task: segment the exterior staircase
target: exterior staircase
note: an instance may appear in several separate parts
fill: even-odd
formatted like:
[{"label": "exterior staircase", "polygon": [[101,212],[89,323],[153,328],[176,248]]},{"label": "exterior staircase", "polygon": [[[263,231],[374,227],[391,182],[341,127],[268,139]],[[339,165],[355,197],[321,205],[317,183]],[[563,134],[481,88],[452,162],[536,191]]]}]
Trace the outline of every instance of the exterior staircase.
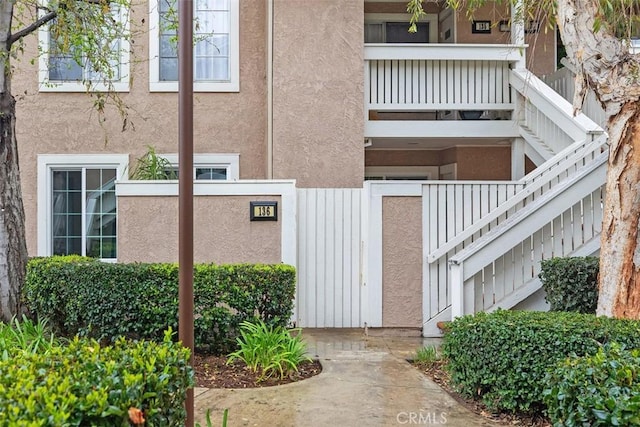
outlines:
[{"label": "exterior staircase", "polygon": [[570,103],[526,70],[512,70],[511,85],[520,94],[521,106],[520,133],[525,142],[525,152],[539,167],[518,182],[519,190],[429,252],[426,260],[429,270],[439,272],[434,276],[446,282],[446,303],[440,304],[441,309],[424,318],[423,335],[432,336],[440,333],[437,323],[461,315],[504,308],[542,308],[541,284],[538,275],[541,261],[556,256],[583,256],[597,253],[599,249],[608,148],[606,132],[583,114],[573,117]]}]

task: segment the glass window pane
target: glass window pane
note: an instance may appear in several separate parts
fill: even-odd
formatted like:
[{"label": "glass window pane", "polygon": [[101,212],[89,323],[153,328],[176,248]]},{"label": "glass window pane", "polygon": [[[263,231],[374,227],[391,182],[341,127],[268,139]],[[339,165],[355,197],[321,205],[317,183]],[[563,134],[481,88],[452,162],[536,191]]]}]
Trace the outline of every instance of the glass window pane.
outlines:
[{"label": "glass window pane", "polygon": [[68,236],[78,236],[76,237],[82,236],[82,218],[80,214],[71,214],[67,216],[67,230]]},{"label": "glass window pane", "polygon": [[67,189],[69,190],[80,191],[82,188],[82,172],[78,170],[76,171],[66,171],[67,179]]},{"label": "glass window pane", "polygon": [[196,64],[194,72],[195,72],[195,80],[214,80],[212,65],[211,67],[211,59],[206,57],[202,58],[196,58]]},{"label": "glass window pane", "polygon": [[56,81],[82,81],[82,68],[73,58],[60,56],[49,56],[49,80]]},{"label": "glass window pane", "polygon": [[93,191],[99,189],[101,185],[101,169],[87,169],[86,174],[86,191]]},{"label": "glass window pane", "polygon": [[209,167],[207,168],[196,168],[196,180],[227,180],[227,168],[217,168]]},{"label": "glass window pane", "polygon": [[68,239],[67,240],[67,254],[73,254],[82,255],[82,239],[80,238],[70,238]]},{"label": "glass window pane", "polygon": [[173,35],[162,35],[160,39],[160,57],[164,58],[171,57],[177,57],[177,46],[175,38]]},{"label": "glass window pane", "polygon": [[164,12],[168,11],[173,8],[175,10],[177,10],[177,4],[175,0],[159,0],[159,10],[160,12]]},{"label": "glass window pane", "polygon": [[160,58],[160,81],[178,81],[178,67],[177,58],[173,59],[174,58]]},{"label": "glass window pane", "polygon": [[229,63],[228,58],[212,58],[213,72],[213,80],[229,80],[230,78]]},{"label": "glass window pane", "polygon": [[418,31],[415,33],[409,33],[407,30],[407,23],[390,22],[386,22],[386,43],[429,43],[429,23],[418,23],[417,26]]},{"label": "glass window pane", "polygon": [[102,238],[102,258],[117,258],[117,245],[116,238]]}]

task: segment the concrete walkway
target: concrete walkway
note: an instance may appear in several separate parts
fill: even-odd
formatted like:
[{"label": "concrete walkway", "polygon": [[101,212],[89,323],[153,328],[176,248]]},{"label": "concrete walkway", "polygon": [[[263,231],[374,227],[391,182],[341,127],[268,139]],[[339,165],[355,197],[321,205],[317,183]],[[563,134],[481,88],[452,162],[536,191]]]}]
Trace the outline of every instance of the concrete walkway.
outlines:
[{"label": "concrete walkway", "polygon": [[229,408],[228,426],[315,427],[427,425],[444,425],[466,427],[496,425],[470,412],[406,362],[421,346],[439,344],[439,340],[414,337],[365,336],[361,330],[304,330],[303,335],[308,344],[309,353],[319,358],[324,371],[318,376],[295,383],[274,387],[254,389],[197,389],[195,393],[195,420],[204,426],[206,409],[211,409],[213,425],[220,427],[224,408]]}]

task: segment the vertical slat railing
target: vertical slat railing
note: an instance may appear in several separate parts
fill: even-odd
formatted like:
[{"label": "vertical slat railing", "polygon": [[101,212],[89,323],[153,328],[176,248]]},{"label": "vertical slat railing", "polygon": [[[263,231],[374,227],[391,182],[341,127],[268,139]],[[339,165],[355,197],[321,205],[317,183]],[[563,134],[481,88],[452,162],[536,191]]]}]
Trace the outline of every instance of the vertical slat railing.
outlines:
[{"label": "vertical slat railing", "polygon": [[[436,250],[461,233],[488,215],[524,188],[524,184],[520,182],[440,181],[434,181],[423,184],[423,206],[424,222],[428,228],[429,239],[426,243],[430,252]],[[451,305],[452,297],[448,286],[449,276],[448,259],[464,247],[489,231],[509,215],[505,213],[460,243],[428,266],[428,280],[429,306],[427,310],[431,319]]]},{"label": "vertical slat railing", "polygon": [[455,45],[439,46],[435,44],[419,45],[374,45],[366,44],[365,49],[365,70],[366,74],[365,101],[367,111],[460,109],[475,110],[500,109],[511,110],[513,106],[509,84],[509,73],[511,64],[518,60],[518,51],[513,46],[503,45]]},{"label": "vertical slat railing", "polygon": [[[451,291],[453,295],[452,317],[504,307],[510,308],[510,304],[520,300],[506,300],[505,296],[519,293],[520,297],[532,291],[531,285],[540,271],[540,262],[551,257],[571,255],[594,240],[600,232],[604,197],[604,181],[607,152],[600,154],[593,162],[582,168],[572,179],[564,181],[527,207],[493,229],[482,239],[476,241],[450,258],[451,268]],[[523,275],[511,281],[514,274]],[[464,297],[468,293],[473,294],[474,298]]]}]

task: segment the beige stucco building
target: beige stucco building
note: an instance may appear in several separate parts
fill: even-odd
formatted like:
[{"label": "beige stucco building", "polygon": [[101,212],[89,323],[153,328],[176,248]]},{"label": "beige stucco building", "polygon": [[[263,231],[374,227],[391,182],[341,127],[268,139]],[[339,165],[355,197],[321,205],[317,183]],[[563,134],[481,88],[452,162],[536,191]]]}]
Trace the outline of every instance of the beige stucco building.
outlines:
[{"label": "beige stucco building", "polygon": [[[195,257],[202,262],[288,262],[299,268],[298,322],[304,326],[378,326],[423,329],[429,309],[433,319],[451,304],[449,291],[427,291],[429,271],[423,264],[427,248],[424,195],[400,192],[394,197],[382,198],[379,224],[369,204],[376,197],[366,182],[479,181],[489,186],[510,185],[517,189],[497,197],[493,207],[521,188],[514,183],[561,149],[551,148],[546,152],[524,134],[520,126],[526,118],[525,97],[517,91],[511,71],[528,69],[539,76],[556,71],[556,33],[535,20],[513,28],[509,10],[490,4],[477,12],[472,23],[463,12],[450,10],[441,3],[429,3],[416,36],[406,33],[408,17],[404,1],[317,0],[310,12],[309,2],[298,0],[204,0],[197,5],[203,28],[213,22],[214,49],[196,46],[194,97]],[[68,68],[53,70],[47,55],[34,63],[20,61],[13,76],[13,92],[18,94],[17,125],[24,200],[27,216],[27,242],[30,255],[78,253],[121,261],[177,261],[177,182],[141,182],[130,180],[130,172],[150,145],[173,166],[178,167],[178,100],[175,66],[161,23],[166,4],[157,0],[136,4],[128,16],[132,36],[115,86],[126,108],[127,123],[111,108],[102,119],[93,108],[96,97],[86,93],[76,79],[88,78],[82,70],[73,78]],[[276,202],[277,221],[250,221],[251,202]],[[25,56],[34,56],[48,35],[46,28],[27,42]],[[374,254],[368,237],[372,226],[380,227],[380,250]],[[444,300],[427,310],[426,292],[443,293]]]}]

